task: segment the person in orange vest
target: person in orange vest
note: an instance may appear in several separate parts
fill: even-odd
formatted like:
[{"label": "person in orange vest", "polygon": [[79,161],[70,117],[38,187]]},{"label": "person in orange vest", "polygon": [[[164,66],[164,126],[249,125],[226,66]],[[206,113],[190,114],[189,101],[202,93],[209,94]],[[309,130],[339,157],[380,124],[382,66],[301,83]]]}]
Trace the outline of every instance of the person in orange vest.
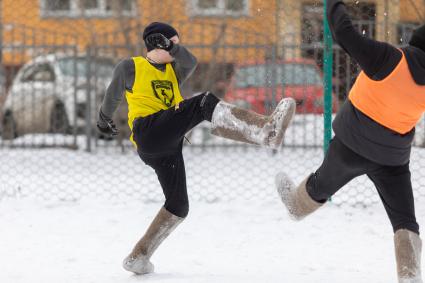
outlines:
[{"label": "person in orange vest", "polygon": [[399,282],[407,283],[422,282],[420,262],[422,244],[419,235],[419,226],[416,220],[409,162],[416,124],[421,118],[425,110],[425,25],[415,30],[408,46],[399,49],[387,43],[372,40],[360,34],[353,25],[347,12],[345,2],[338,0],[328,0],[327,14],[334,39],[360,66],[362,70],[350,92],[348,97],[333,122],[334,137],[323,162],[316,172],[310,175],[299,185],[295,186],[285,173],[279,173],[276,177],[276,186],[282,200],[293,219],[300,220],[314,212],[347,183],[358,176],[367,175],[374,184],[383,203],[393,228],[397,267]]},{"label": "person in orange vest", "polygon": [[283,141],[284,134],[295,113],[296,104],[292,98],[281,99],[271,116],[264,116],[223,102],[210,92],[205,92],[185,100],[180,91],[181,86],[195,70],[197,63],[195,56],[180,43],[179,35],[175,28],[165,23],[153,22],[144,29],[143,37],[148,52],[146,57],[139,56],[121,61],[115,68],[112,80],[106,92],[99,114],[97,126],[100,132],[109,137],[117,136],[118,131],[112,119],[114,113],[125,95],[128,103],[128,124],[132,132],[130,139],[136,147],[139,155],[143,162],[154,169],[165,196],[165,202],[144,235],[123,262],[123,266],[126,270],[139,274],[151,273],[155,270],[150,258],[158,247],[185,218],[190,210],[186,183],[185,166],[182,153],[184,136],[197,125],[204,121],[210,121],[212,133],[225,138],[272,148],[279,148]]}]

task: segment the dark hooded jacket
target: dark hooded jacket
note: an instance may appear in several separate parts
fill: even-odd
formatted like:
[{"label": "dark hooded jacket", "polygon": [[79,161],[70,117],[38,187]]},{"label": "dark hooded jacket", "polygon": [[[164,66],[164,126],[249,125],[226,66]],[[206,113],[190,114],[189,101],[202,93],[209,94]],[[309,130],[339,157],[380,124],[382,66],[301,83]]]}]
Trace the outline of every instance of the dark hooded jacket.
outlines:
[{"label": "dark hooded jacket", "polygon": [[[425,86],[425,29],[421,28],[416,31],[409,46],[399,49],[390,44],[370,39],[360,34],[353,25],[348,15],[344,2],[340,0],[328,0],[327,15],[334,40],[354,59],[369,78],[378,81],[384,79],[392,73],[402,59],[402,52],[404,53],[411,73],[416,83]],[[347,146],[360,155],[381,165],[395,166],[407,164],[410,159],[411,149],[415,133],[415,129],[408,133],[402,135],[379,124],[355,108],[348,98],[338,113],[333,123],[333,129],[337,137]]]}]

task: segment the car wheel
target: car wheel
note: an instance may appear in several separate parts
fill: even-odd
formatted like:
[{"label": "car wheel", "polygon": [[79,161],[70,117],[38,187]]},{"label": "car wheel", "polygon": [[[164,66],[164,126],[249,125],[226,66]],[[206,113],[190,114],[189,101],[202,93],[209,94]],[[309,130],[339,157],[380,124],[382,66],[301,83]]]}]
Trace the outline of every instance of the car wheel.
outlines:
[{"label": "car wheel", "polygon": [[50,120],[50,132],[55,133],[65,134],[69,133],[70,127],[68,119],[64,105],[60,102],[56,102],[54,106],[51,113]]},{"label": "car wheel", "polygon": [[11,140],[16,138],[17,136],[16,124],[12,113],[13,112],[7,111],[4,115],[2,123],[2,138],[6,140]]}]

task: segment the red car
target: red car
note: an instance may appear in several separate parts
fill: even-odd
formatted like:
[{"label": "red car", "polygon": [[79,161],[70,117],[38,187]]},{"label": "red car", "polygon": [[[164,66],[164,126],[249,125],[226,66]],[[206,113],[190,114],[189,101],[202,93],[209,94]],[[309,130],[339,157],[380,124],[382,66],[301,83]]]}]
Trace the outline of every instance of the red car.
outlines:
[{"label": "red car", "polygon": [[[227,86],[224,99],[229,102],[245,108],[253,110],[261,114],[266,114],[271,112],[273,105],[284,97],[291,97],[295,99],[297,103],[297,113],[304,113],[323,114],[323,80],[321,71],[314,61],[303,59],[295,59],[293,60],[279,61],[275,64],[261,62],[240,64],[236,66],[229,85]],[[274,81],[275,93],[273,93],[273,77]],[[275,94],[275,99],[272,98]]]}]

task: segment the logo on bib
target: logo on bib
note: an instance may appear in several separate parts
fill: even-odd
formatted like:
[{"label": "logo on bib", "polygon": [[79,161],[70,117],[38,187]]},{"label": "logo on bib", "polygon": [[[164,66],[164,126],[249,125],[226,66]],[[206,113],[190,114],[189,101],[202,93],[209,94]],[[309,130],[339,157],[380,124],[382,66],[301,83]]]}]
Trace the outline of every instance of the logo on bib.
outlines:
[{"label": "logo on bib", "polygon": [[174,100],[174,91],[173,84],[171,81],[159,80],[155,80],[151,82],[152,86],[155,96],[163,102],[167,107],[171,107]]}]

